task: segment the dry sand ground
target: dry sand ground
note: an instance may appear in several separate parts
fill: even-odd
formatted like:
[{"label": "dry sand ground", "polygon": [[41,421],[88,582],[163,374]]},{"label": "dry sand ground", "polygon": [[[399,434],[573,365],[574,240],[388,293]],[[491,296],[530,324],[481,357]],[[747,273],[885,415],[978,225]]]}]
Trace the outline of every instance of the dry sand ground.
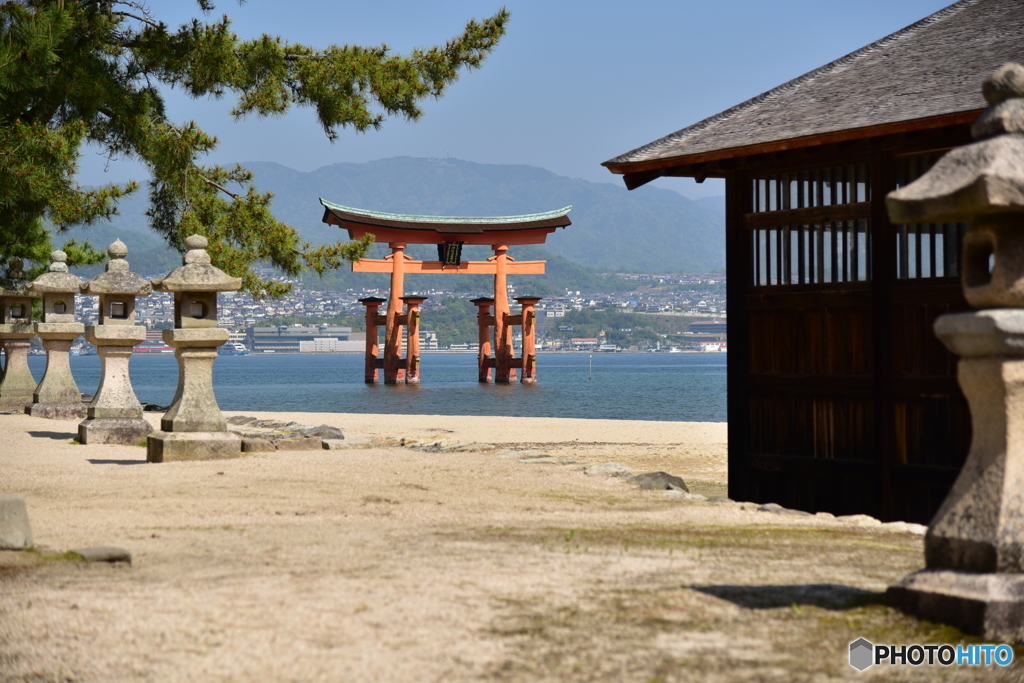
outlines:
[{"label": "dry sand ground", "polygon": [[[528,464],[487,451],[437,453],[393,446],[364,450],[266,453],[229,460],[148,465],[142,447],[73,445],[76,423],[0,414],[0,490],[25,496],[39,553],[0,553],[0,681],[633,681],[1020,680],[1024,669],[1018,660],[1009,669],[877,667],[860,674],[847,665],[847,643],[862,636],[877,643],[962,642],[955,630],[919,623],[880,605],[883,588],[922,565],[922,537],[889,526],[849,524],[825,518],[760,513],[753,504],[692,502],[637,489],[621,479],[587,476],[579,466]],[[667,469],[710,495],[725,492],[725,429],[722,424],[422,416],[256,414],[340,427],[353,438],[446,436],[508,448],[530,448],[587,462],[621,462],[636,472]],[[116,545],[132,551],[132,566],[89,564],[55,557],[69,548]]]}]

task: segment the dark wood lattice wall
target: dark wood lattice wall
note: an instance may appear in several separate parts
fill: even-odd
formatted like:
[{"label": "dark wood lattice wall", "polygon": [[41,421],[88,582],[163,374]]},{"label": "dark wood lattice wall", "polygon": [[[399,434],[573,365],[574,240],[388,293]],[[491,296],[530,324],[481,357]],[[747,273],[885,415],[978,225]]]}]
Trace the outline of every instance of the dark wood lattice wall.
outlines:
[{"label": "dark wood lattice wall", "polygon": [[967,309],[957,276],[964,225],[891,225],[883,203],[886,193],[917,178],[948,149],[968,141],[965,127],[953,127],[911,139],[901,136],[740,161],[727,178],[727,252],[729,279],[729,446],[730,494],[734,499],[773,502],[801,510],[868,514],[884,519],[927,523],[945,496],[967,454],[970,440],[970,412],[956,382],[956,361],[931,332],[936,316]]}]

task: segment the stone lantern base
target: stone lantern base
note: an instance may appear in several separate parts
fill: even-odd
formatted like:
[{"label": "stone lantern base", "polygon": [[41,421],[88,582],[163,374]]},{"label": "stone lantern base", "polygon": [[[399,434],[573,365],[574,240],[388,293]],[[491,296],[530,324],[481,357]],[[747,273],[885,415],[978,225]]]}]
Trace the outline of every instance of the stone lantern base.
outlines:
[{"label": "stone lantern base", "polygon": [[41,338],[47,354],[47,362],[44,376],[33,394],[33,402],[25,407],[25,414],[37,417],[68,420],[85,418],[87,414],[87,407],[82,403],[81,395],[71,371],[69,360],[71,346],[74,340],[84,332],[84,326],[80,323],[54,323],[36,322],[34,331]]},{"label": "stone lantern base", "polygon": [[25,405],[31,403],[37,383],[32,374],[27,362],[31,339],[35,334],[33,326],[29,324],[0,324],[0,345],[5,349],[6,366],[0,374],[0,409],[14,408],[23,409]]},{"label": "stone lantern base", "polygon": [[951,490],[931,522],[925,538],[925,569],[911,574],[887,590],[889,604],[913,616],[955,626],[968,633],[992,640],[1024,642],[1024,545],[1020,539],[1024,523],[1024,399],[1024,309],[997,309],[939,316],[935,324],[935,333],[951,352],[959,356],[958,379],[971,411],[973,433],[970,452]]},{"label": "stone lantern base", "polygon": [[78,441],[83,444],[113,444],[134,445],[144,440],[153,431],[153,427],[144,418],[96,418],[85,420],[78,425]]},{"label": "stone lantern base", "polygon": [[233,432],[173,432],[157,431],[149,434],[147,441],[147,461],[154,463],[187,460],[206,460],[239,457],[243,455],[241,448],[241,437]]},{"label": "stone lantern base", "polygon": [[1024,642],[1024,574],[1000,573],[982,573],[935,568],[922,570],[909,575],[886,590],[886,600],[889,605],[918,618],[952,625],[967,633],[998,641]]},{"label": "stone lantern base", "polygon": [[99,387],[93,400],[88,407],[86,420],[78,425],[79,441],[84,444],[101,443],[135,445],[153,431],[152,426],[142,417],[143,411],[131,385],[129,370],[129,364],[134,345],[146,339],[146,331],[144,327],[121,325],[100,325],[86,328],[86,340],[97,346],[97,351],[101,358],[103,373]]},{"label": "stone lantern base", "polygon": [[147,445],[147,460],[153,463],[178,460],[200,460],[241,457],[241,436],[226,430],[226,423],[215,399],[212,381],[213,364],[217,356],[217,348],[229,339],[229,334],[226,329],[214,327],[163,330],[162,339],[174,348],[179,365],[179,383],[175,399],[161,420],[161,430],[149,435]]},{"label": "stone lantern base", "polygon": [[85,404],[78,405],[66,403],[31,403],[25,407],[25,414],[36,417],[58,420],[70,420],[79,419],[85,417],[87,412],[87,408]]}]

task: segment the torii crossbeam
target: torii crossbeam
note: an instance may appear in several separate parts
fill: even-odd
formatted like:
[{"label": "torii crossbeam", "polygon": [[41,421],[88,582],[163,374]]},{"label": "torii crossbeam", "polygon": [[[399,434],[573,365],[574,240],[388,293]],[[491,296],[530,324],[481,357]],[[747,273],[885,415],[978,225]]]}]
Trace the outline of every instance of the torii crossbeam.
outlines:
[{"label": "torii crossbeam", "polygon": [[[510,274],[544,274],[546,261],[515,261],[507,253],[511,245],[543,244],[549,234],[572,223],[567,215],[572,206],[550,212],[517,216],[491,217],[454,217],[409,215],[377,212],[337,205],[320,198],[325,210],[323,222],[346,229],[353,240],[372,234],[378,243],[387,243],[393,252],[384,259],[362,259],[351,264],[354,272],[391,273],[391,285],[386,315],[378,315],[377,310],[385,301],[376,297],[360,300],[367,308],[367,334],[365,382],[376,383],[378,369],[383,369],[385,384],[419,382],[418,322],[420,305],[427,297],[403,297],[404,274],[426,273],[441,274],[492,274],[494,278],[494,300],[478,299],[473,302],[479,307],[480,349],[478,356],[479,381],[488,382],[494,367],[494,381],[500,383],[516,382],[517,368],[522,370],[522,383],[534,383],[536,379],[534,308],[540,297],[516,297],[522,308],[521,315],[511,316],[505,278]],[[415,261],[403,253],[409,244],[435,244],[438,248],[438,261]],[[495,254],[486,261],[461,261],[461,251],[464,244],[489,245]],[[512,340],[514,325],[523,326],[523,356],[515,359]],[[378,357],[377,326],[385,324],[385,347],[383,359]],[[401,358],[403,327],[408,328],[407,358]],[[494,357],[490,356],[491,327],[494,335]],[[489,314],[493,302],[494,314]]]}]

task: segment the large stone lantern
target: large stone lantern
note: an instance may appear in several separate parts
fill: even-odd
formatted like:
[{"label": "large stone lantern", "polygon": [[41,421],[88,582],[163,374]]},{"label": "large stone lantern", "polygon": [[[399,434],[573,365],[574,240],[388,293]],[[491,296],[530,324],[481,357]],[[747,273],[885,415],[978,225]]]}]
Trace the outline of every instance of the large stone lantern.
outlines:
[{"label": "large stone lantern", "polygon": [[43,299],[43,321],[34,324],[35,334],[41,338],[47,357],[46,368],[43,379],[36,388],[33,397],[33,402],[25,406],[25,412],[30,415],[54,419],[72,419],[86,417],[86,409],[70,368],[69,356],[72,342],[84,332],[84,324],[75,321],[75,302],[82,282],[80,278],[68,272],[66,252],[57,250],[52,252],[49,270],[31,283],[28,293]]},{"label": "large stone lantern", "polygon": [[22,259],[16,258],[10,260],[6,278],[0,280],[0,345],[5,351],[5,366],[0,374],[0,409],[16,407],[20,410],[27,404],[32,402],[33,394],[37,383],[32,374],[27,361],[31,338],[36,335],[32,321],[32,299],[28,292],[28,282],[24,277]]},{"label": "large stone lantern", "polygon": [[104,271],[81,286],[82,293],[99,296],[99,324],[86,328],[86,339],[97,347],[102,366],[102,374],[98,390],[87,410],[87,419],[78,425],[79,441],[84,444],[99,443],[134,444],[154,430],[143,417],[142,408],[134,392],[129,375],[129,362],[135,346],[146,339],[146,328],[136,325],[135,298],[141,296],[149,296],[152,291],[151,283],[129,269],[129,263],[123,258],[129,253],[126,245],[118,239],[106,250],[110,258]]},{"label": "large stone lantern", "polygon": [[161,430],[148,436],[147,461],[207,459],[240,456],[242,439],[234,433],[226,430],[227,425],[215,398],[212,381],[213,365],[217,355],[217,348],[230,339],[228,330],[217,327],[217,291],[239,291],[242,279],[229,276],[212,265],[206,249],[208,242],[204,236],[193,235],[185,239],[187,250],[182,265],[163,278],[152,279],[153,290],[173,293],[175,327],[162,333],[163,341],[174,348],[179,366],[179,382],[173,402],[161,421]]},{"label": "large stone lantern", "polygon": [[912,574],[887,590],[890,603],[915,616],[950,624],[988,639],[1024,641],[1024,67],[1007,63],[985,81],[982,92],[990,105],[971,128],[976,142],[949,152],[930,171],[913,183],[890,194],[887,201],[893,223],[968,222],[964,245],[962,283],[966,300],[980,311],[938,317],[934,327],[936,335],[959,358],[958,380],[971,408],[973,435],[968,457],[950,492],[930,524],[925,540],[926,569]]}]

